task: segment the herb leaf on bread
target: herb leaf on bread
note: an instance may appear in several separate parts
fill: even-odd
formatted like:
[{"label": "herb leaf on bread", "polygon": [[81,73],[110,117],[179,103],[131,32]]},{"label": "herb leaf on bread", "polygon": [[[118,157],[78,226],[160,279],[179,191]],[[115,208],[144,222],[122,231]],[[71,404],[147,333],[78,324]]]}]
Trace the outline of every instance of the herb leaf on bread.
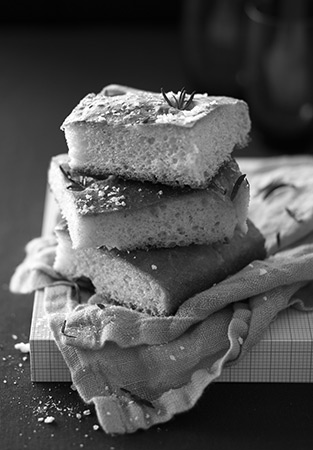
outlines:
[{"label": "herb leaf on bread", "polygon": [[186,110],[190,107],[193,100],[193,98],[197,91],[193,91],[190,95],[188,100],[186,99],[186,95],[188,95],[184,87],[182,89],[178,98],[174,95],[173,94],[173,98],[171,101],[164,91],[161,87],[161,92],[165,100],[168,104],[171,107],[175,108],[179,110]]}]

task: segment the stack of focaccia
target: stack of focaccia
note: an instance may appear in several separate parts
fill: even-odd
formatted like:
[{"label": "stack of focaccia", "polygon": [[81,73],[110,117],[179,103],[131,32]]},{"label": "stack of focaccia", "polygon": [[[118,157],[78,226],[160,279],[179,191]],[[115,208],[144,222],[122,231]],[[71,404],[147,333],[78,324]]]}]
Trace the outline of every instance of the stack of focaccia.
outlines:
[{"label": "stack of focaccia", "polygon": [[68,154],[54,156],[49,171],[49,184],[64,219],[56,228],[58,244],[54,268],[66,278],[75,280],[86,276],[103,299],[103,304],[117,304],[155,315],[172,315],[184,300],[241,269],[251,261],[265,257],[263,237],[247,217],[249,202],[249,183],[232,156],[233,148],[246,145],[250,128],[249,112],[245,102],[227,97],[211,97],[204,94],[188,95],[184,89],[178,93],[168,92],[154,93],[111,84],[97,94],[89,94],[77,105],[62,125],[68,147]]}]

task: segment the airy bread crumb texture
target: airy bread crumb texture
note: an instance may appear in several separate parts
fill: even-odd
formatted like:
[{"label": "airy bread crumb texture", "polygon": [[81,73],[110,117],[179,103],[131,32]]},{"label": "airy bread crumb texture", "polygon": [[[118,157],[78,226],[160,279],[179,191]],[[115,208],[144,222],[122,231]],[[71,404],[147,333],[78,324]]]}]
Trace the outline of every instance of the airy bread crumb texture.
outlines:
[{"label": "airy bread crumb texture", "polygon": [[[62,125],[68,146],[71,168],[90,174],[112,173],[133,179],[140,179],[172,185],[188,185],[194,188],[202,188],[207,186],[210,179],[215,176],[222,163],[228,160],[235,146],[246,146],[250,129],[250,122],[247,104],[243,101],[227,97],[210,97],[205,94],[196,94],[190,109],[182,110],[168,106],[162,95],[143,91],[122,88],[118,95],[107,95],[108,90],[104,90],[98,94],[90,94],[85,97],[66,119]],[[168,97],[179,96],[179,93],[167,93]]]},{"label": "airy bread crumb texture", "polygon": [[76,250],[72,248],[72,244],[69,236],[67,232],[63,230],[56,230],[56,234],[58,238],[58,245],[54,265],[54,269],[66,278],[74,280],[84,277],[88,277],[96,288],[96,292],[103,297],[103,301],[113,304],[119,304],[154,315],[164,315],[164,311],[170,307],[167,292],[151,277],[143,271],[138,270],[134,265],[133,267],[123,258],[119,258],[117,252],[89,248]]},{"label": "airy bread crumb texture", "polygon": [[[235,197],[231,198],[232,191],[241,173],[236,162],[232,160],[221,168],[219,173],[207,189],[189,189],[185,190],[177,189],[178,193],[167,195],[164,188],[164,194],[149,198],[137,207],[128,207],[132,199],[127,196],[127,183],[124,191],[123,202],[119,201],[118,206],[114,205],[116,209],[105,210],[93,214],[94,210],[98,211],[96,201],[98,197],[97,192],[105,192],[104,180],[91,185],[92,187],[77,191],[67,189],[69,183],[60,169],[60,165],[68,163],[68,155],[60,155],[52,159],[49,174],[49,184],[60,207],[63,216],[67,221],[74,248],[83,248],[104,246],[108,249],[131,250],[140,248],[186,246],[190,244],[208,244],[231,239],[237,227],[244,233],[247,229],[246,224],[249,200],[249,183],[245,180],[241,185]],[[107,199],[110,205],[112,196]],[[137,194],[131,191],[132,196]],[[104,195],[99,198],[103,201]]]}]

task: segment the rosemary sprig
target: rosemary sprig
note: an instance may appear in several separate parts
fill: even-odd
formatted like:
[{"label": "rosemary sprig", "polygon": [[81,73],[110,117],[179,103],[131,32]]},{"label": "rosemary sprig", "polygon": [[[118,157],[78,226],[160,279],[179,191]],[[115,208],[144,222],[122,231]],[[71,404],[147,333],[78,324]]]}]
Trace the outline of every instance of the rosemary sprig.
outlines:
[{"label": "rosemary sprig", "polygon": [[218,184],[214,181],[211,181],[211,185],[215,188],[220,192],[221,192],[222,195],[226,195],[227,191],[227,189],[222,186]]},{"label": "rosemary sprig", "polygon": [[297,218],[296,211],[294,211],[287,207],[285,207],[285,210],[288,215],[294,220],[298,223],[302,223],[303,221],[303,219],[302,219],[298,217]]},{"label": "rosemary sprig", "polygon": [[178,98],[174,94],[172,99],[169,99],[169,98],[161,87],[161,92],[165,100],[168,104],[171,107],[175,108],[179,110],[187,110],[190,106],[196,93],[196,91],[194,91],[190,94],[188,99],[185,97],[188,95],[185,88],[182,88],[182,89]]},{"label": "rosemary sprig", "polygon": [[242,183],[246,177],[246,174],[243,174],[239,176],[234,185],[230,196],[231,201],[233,201],[235,198],[237,194]]},{"label": "rosemary sprig", "polygon": [[277,247],[280,248],[281,244],[281,237],[280,232],[277,232],[276,235],[276,239]]},{"label": "rosemary sprig", "polygon": [[70,335],[65,333],[65,330],[67,322],[65,319],[64,321],[61,328],[61,332],[64,336],[72,338],[76,338],[76,336]]},{"label": "rosemary sprig", "polygon": [[271,183],[259,190],[258,194],[263,194],[263,199],[265,199],[271,195],[275,190],[285,187],[289,187],[294,188],[296,187],[294,185],[289,183],[280,182],[277,180],[275,180],[271,182]]},{"label": "rosemary sprig", "polygon": [[61,171],[65,177],[71,184],[67,186],[67,189],[75,191],[80,191],[84,190],[87,186],[87,184],[86,177],[82,176],[81,175],[80,179],[73,179],[69,171],[67,171],[60,163],[59,167]]}]

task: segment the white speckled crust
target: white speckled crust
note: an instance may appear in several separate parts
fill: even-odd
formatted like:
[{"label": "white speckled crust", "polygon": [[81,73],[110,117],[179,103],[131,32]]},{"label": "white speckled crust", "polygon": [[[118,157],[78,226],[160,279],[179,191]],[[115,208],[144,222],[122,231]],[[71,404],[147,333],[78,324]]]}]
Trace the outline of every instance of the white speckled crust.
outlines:
[{"label": "white speckled crust", "polygon": [[[227,105],[236,105],[238,102],[244,104],[243,101],[227,97],[213,97],[206,94],[196,94],[193,100],[191,109],[181,110],[169,106],[161,93],[156,93],[120,87],[120,91],[116,90],[114,91],[109,87],[104,89],[98,94],[91,93],[85,96],[65,120],[61,128],[63,129],[68,125],[75,122],[90,122],[101,123],[112,126],[131,126],[145,124],[170,124],[183,127],[191,127],[199,120],[205,117],[215,109]],[[167,92],[166,94],[171,101],[173,96],[178,97],[180,93]]]}]

